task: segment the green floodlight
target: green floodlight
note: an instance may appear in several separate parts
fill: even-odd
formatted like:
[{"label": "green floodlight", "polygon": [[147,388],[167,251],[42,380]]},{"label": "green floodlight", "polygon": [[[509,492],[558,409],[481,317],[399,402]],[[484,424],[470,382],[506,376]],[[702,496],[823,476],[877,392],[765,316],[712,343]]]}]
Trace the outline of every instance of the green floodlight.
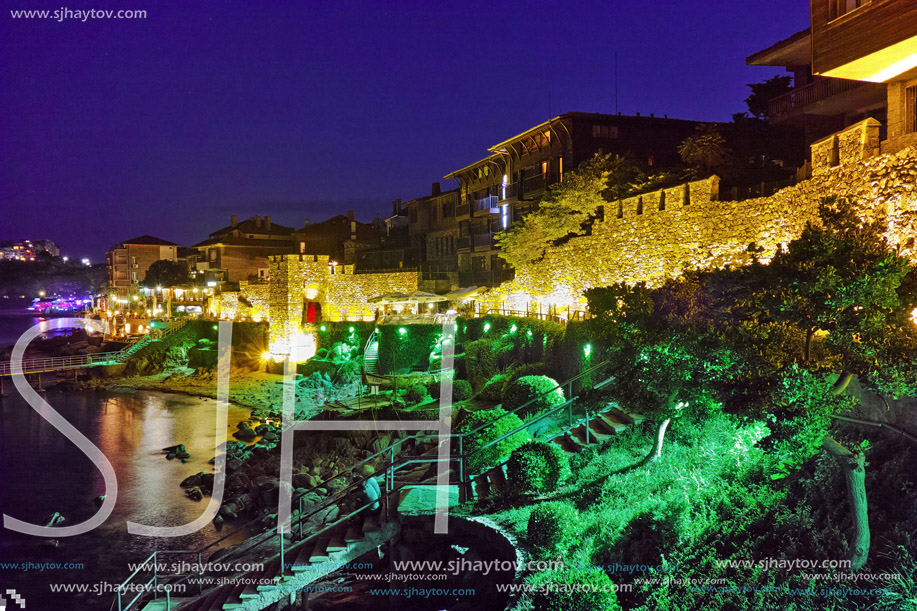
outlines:
[{"label": "green floodlight", "polygon": [[407,329],[404,327],[400,327],[398,330],[399,334],[403,336],[404,335],[407,333]]},{"label": "green floodlight", "polygon": [[531,329],[528,329],[527,331],[527,335],[529,338],[533,337],[533,333]]},{"label": "green floodlight", "polygon": [[491,326],[492,325],[488,322],[486,322],[483,327],[484,334],[485,333],[486,333],[490,330]]},{"label": "green floodlight", "polygon": [[509,331],[511,334],[515,333],[518,329],[517,325],[515,324],[514,324],[510,327]]},{"label": "green floodlight", "polygon": [[217,330],[218,328],[218,324],[217,326],[216,324],[212,326],[213,330]]},{"label": "green floodlight", "polygon": [[321,325],[320,327],[320,331],[322,332],[326,332],[327,330],[326,326],[325,325]]},{"label": "green floodlight", "polygon": [[349,332],[352,333],[356,332],[355,331],[355,328],[352,326],[349,327]]},{"label": "green floodlight", "polygon": [[584,351],[584,357],[589,358],[591,354],[592,350],[592,348],[591,344],[585,344],[583,349]]}]

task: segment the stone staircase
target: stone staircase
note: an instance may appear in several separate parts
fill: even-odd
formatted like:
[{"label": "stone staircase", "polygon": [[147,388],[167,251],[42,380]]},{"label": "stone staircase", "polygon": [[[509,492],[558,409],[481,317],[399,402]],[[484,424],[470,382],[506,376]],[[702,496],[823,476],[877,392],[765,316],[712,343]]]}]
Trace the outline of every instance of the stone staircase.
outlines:
[{"label": "stone staircase", "polygon": [[586,447],[603,443],[614,436],[623,432],[629,427],[642,423],[646,418],[640,414],[626,412],[613,403],[609,403],[601,411],[590,415],[587,434],[587,425],[585,419],[581,421],[579,425],[568,431],[549,440],[560,447],[568,454],[577,454]]},{"label": "stone staircase", "polygon": [[[590,415],[588,442],[586,436],[586,423],[584,419],[574,428],[549,440],[560,447],[569,455],[579,453],[586,447],[600,444],[632,427],[642,423],[646,418],[641,414],[625,412],[610,402],[602,411]],[[509,485],[507,479],[506,461],[480,474],[471,478],[467,487],[463,489],[463,500],[479,499],[502,494],[508,491]]]},{"label": "stone staircase", "polygon": [[[398,471],[395,481],[395,488],[388,496],[388,517],[376,512],[352,518],[328,529],[317,536],[290,545],[284,552],[285,571],[281,571],[281,559],[279,553],[265,563],[263,569],[230,576],[235,583],[218,586],[193,598],[172,598],[170,610],[179,611],[266,610],[273,611],[282,609],[289,604],[291,594],[337,570],[379,547],[396,536],[401,529],[397,516],[401,514],[431,513],[435,505],[437,463],[418,463]],[[143,606],[143,611],[167,611],[166,601],[160,598]],[[451,486],[450,506],[458,503],[457,486]],[[416,458],[436,458],[435,447]],[[454,481],[456,474],[450,470],[450,480]]]},{"label": "stone staircase", "polygon": [[363,357],[364,371],[371,373],[376,373],[377,371],[378,355],[379,345],[374,332],[372,333],[366,344]]},{"label": "stone staircase", "polygon": [[[290,604],[291,596],[306,586],[322,578],[375,549],[396,536],[400,529],[399,522],[385,520],[375,513],[356,517],[333,527],[315,537],[311,537],[286,549],[282,559],[279,553],[266,561],[260,570],[253,570],[246,573],[231,575],[232,583],[217,586],[193,598],[171,598],[171,609],[175,611],[213,611],[232,610],[255,611],[265,610],[272,611],[283,609]],[[161,598],[143,606],[143,611],[158,611],[167,609],[166,601]]]}]

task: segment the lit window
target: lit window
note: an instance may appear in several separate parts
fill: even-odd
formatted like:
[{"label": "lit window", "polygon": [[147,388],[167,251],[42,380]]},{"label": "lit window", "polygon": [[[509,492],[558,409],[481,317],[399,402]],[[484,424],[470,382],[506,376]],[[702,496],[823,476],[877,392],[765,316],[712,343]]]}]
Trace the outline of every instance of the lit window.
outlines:
[{"label": "lit window", "polygon": [[546,174],[547,172],[548,161],[544,161],[541,165],[542,169],[542,174]]}]

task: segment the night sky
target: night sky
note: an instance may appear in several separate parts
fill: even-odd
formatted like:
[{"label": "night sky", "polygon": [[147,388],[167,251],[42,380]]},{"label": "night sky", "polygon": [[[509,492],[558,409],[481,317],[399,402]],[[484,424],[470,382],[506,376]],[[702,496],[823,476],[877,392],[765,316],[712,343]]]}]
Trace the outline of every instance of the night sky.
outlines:
[{"label": "night sky", "polygon": [[[780,70],[745,66],[743,58],[807,26],[808,0],[604,0],[592,2],[327,2],[93,1],[74,5],[30,0],[3,0],[0,30],[0,239],[51,238],[69,255],[99,261],[110,244],[147,233],[189,246],[228,222],[229,215],[270,214],[276,222],[298,227],[353,208],[362,221],[390,211],[390,201],[425,195],[447,173],[483,157],[488,147],[564,111],[615,112],[614,53],[618,54],[618,110],[698,120],[724,120],[745,109],[746,83],[762,81]],[[146,20],[63,21],[11,18],[10,9],[60,9],[146,9]]]}]

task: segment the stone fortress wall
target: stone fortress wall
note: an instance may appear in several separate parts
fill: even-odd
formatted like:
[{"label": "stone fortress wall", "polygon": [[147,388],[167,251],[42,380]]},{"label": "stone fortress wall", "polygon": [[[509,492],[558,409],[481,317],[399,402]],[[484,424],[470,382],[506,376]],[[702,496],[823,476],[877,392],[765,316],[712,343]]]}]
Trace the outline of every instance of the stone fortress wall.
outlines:
[{"label": "stone fortress wall", "polygon": [[268,304],[270,315],[270,351],[275,354],[288,354],[294,344],[310,332],[302,326],[304,305],[309,301],[321,304],[322,319],[326,321],[373,320],[374,308],[369,299],[390,292],[410,293],[418,289],[418,275],[417,271],[355,274],[352,265],[332,265],[328,256],[316,255],[276,255],[269,258]]},{"label": "stone fortress wall", "polygon": [[825,197],[834,195],[854,203],[862,218],[881,214],[887,217],[889,242],[907,256],[917,256],[914,240],[917,235],[917,147],[906,148],[897,153],[877,156],[877,127],[869,119],[829,138],[834,154],[827,154],[819,148],[825,143],[813,145],[813,177],[767,197],[737,201],[717,201],[718,177],[711,178],[630,198],[605,206],[604,219],[594,224],[591,235],[574,238],[549,252],[541,262],[516,270],[516,279],[487,292],[480,301],[481,309],[498,308],[525,310],[535,302],[554,306],[561,317],[584,307],[583,290],[607,285],[617,282],[659,284],[688,270],[746,264],[752,260],[747,248],[752,242],[763,249],[762,258],[767,261],[784,244],[799,236],[807,223],[817,221],[818,204]]}]

